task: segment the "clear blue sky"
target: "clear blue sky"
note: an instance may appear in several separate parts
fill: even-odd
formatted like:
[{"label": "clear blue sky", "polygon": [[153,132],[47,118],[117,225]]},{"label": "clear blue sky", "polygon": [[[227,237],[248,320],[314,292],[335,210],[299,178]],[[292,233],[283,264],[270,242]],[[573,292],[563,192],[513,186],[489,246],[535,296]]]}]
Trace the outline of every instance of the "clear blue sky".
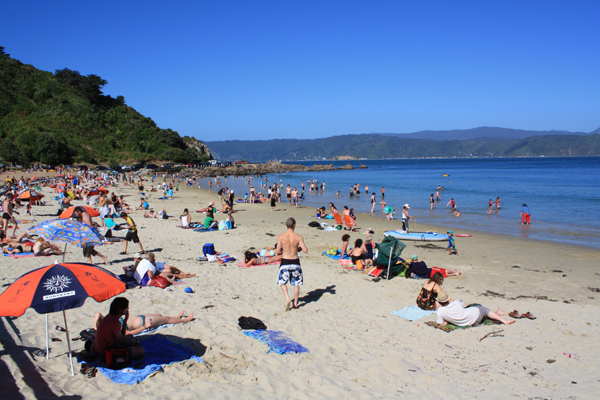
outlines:
[{"label": "clear blue sky", "polygon": [[53,1],[4,1],[0,9],[0,45],[14,58],[52,72],[66,67],[87,74],[97,74],[109,82],[103,92],[112,96],[124,95],[126,102],[159,125],[202,140],[304,138],[376,132],[408,133],[426,129],[439,130],[492,126],[538,130],[592,131],[600,126],[600,1],[398,1],[295,1],[291,0],[257,1]]}]

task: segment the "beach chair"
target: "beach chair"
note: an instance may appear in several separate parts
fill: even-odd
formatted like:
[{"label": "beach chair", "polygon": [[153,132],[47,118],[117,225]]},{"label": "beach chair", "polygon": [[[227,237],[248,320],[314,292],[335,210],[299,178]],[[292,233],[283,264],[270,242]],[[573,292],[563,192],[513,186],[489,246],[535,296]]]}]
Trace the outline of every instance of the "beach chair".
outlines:
[{"label": "beach chair", "polygon": [[400,273],[405,265],[396,263],[406,245],[394,237],[392,236],[385,236],[383,242],[377,245],[378,255],[375,264],[379,266],[387,266],[386,280],[389,279],[391,275],[396,275]]},{"label": "beach chair", "polygon": [[352,231],[356,225],[356,221],[352,219],[352,217],[348,215],[345,215],[343,216],[344,224],[348,229]]},{"label": "beach chair", "polygon": [[342,216],[338,213],[334,213],[333,216],[337,224],[343,226],[344,224],[343,219],[342,221]]}]

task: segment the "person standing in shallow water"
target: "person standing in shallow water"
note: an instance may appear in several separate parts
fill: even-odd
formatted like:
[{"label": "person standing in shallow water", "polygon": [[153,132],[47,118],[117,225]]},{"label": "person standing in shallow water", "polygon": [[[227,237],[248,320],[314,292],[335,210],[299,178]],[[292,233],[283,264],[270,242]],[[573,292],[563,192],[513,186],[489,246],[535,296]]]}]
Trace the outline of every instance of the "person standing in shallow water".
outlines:
[{"label": "person standing in shallow water", "polygon": [[308,254],[308,249],[304,242],[303,238],[295,232],[296,222],[294,218],[288,218],[286,222],[287,231],[279,236],[276,248],[282,250],[282,258],[277,279],[277,283],[281,288],[285,297],[285,310],[289,311],[292,306],[292,302],[289,296],[287,285],[288,281],[294,288],[294,295],[293,308],[298,308],[298,304],[300,287],[303,283],[303,274],[298,255],[298,251],[302,251]]}]

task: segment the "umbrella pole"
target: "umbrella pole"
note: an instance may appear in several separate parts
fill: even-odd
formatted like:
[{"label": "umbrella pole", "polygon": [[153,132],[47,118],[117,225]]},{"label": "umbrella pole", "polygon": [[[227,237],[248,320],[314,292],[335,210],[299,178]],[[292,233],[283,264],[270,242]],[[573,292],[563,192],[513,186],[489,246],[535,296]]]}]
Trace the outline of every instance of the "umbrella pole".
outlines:
[{"label": "umbrella pole", "polygon": [[389,257],[387,273],[387,279],[385,280],[389,280],[390,267],[391,263],[392,255],[395,248],[395,243],[394,243],[391,249],[390,253],[390,257]]},{"label": "umbrella pole", "polygon": [[65,243],[65,247],[64,248],[62,262],[66,261],[65,260],[66,250],[68,243]]},{"label": "umbrella pole", "polygon": [[75,376],[73,363],[71,347],[71,343],[69,331],[67,323],[66,315],[66,311],[64,309],[63,312],[64,320],[68,346],[69,356],[71,366],[72,376]]},{"label": "umbrella pole", "polygon": [[49,340],[48,323],[48,315],[47,313],[45,314],[46,318],[46,358],[48,361],[49,357]]}]

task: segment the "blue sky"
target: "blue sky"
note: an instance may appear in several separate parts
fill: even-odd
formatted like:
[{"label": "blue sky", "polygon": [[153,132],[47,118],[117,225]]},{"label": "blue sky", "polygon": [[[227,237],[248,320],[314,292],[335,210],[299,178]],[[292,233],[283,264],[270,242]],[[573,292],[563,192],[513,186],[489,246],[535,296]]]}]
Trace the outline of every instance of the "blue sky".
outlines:
[{"label": "blue sky", "polygon": [[376,132],[393,133],[495,126],[517,129],[591,131],[600,126],[600,1],[593,1],[241,1],[214,0],[208,1],[112,1],[94,2],[50,1],[11,1],[0,6],[0,44],[12,57],[46,71],[69,68],[85,74],[97,74],[109,82],[103,91],[113,97],[124,95],[127,104],[154,120],[158,125],[201,140],[308,138]]}]

